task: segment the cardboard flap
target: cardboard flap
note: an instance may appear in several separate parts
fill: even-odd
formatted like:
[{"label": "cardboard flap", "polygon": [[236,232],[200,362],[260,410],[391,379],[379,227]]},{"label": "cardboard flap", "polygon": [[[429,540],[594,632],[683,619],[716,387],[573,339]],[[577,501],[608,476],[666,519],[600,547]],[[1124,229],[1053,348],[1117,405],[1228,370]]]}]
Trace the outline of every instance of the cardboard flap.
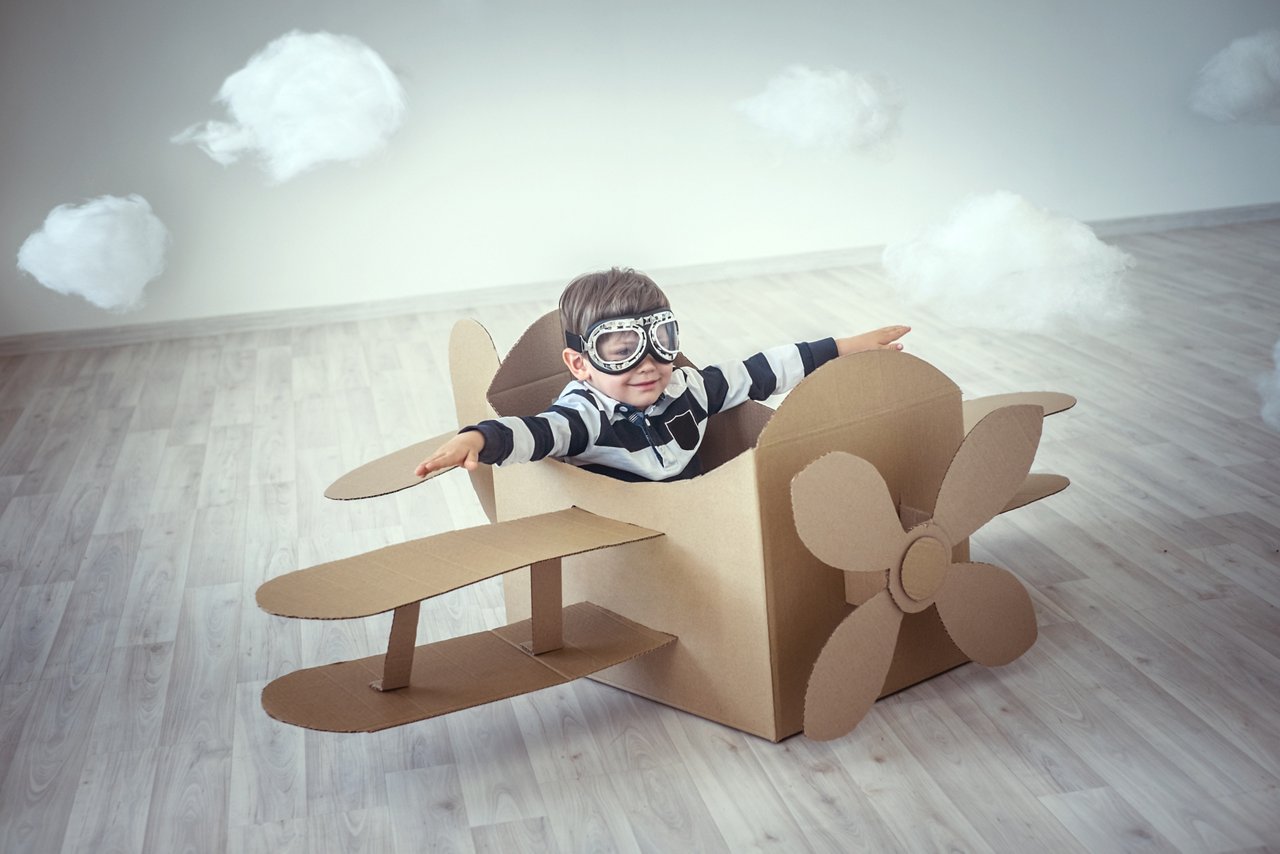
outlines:
[{"label": "cardboard flap", "polygon": [[[493,417],[495,413],[487,401],[486,392],[500,367],[498,355],[488,331],[476,321],[464,318],[455,324],[450,337],[449,360],[456,414],[459,426],[468,426]],[[490,522],[496,521],[496,504],[492,466],[482,465],[467,473],[480,504]]]},{"label": "cardboard flap", "polygon": [[457,433],[450,432],[411,445],[364,464],[338,478],[324,492],[325,497],[337,500],[354,500],[390,494],[416,485],[452,470],[452,468],[438,470],[420,478],[414,472],[418,464]]},{"label": "cardboard flap", "polygon": [[342,619],[369,616],[441,594],[537,562],[661,536],[661,532],[602,517],[577,508],[434,535],[283,575],[258,587],[257,602],[264,611],[281,616],[311,619]]},{"label": "cardboard flap", "polygon": [[1038,405],[1006,406],[987,415],[966,436],[946,472],[935,504],[933,521],[945,531],[953,545],[964,540],[1003,509],[1024,482],[1037,450],[1043,421],[1042,411]]},{"label": "cardboard flap", "polygon": [[1005,406],[1025,404],[1040,406],[1043,410],[1045,417],[1070,409],[1077,403],[1076,398],[1064,393],[1045,391],[1017,392],[963,400],[964,425],[966,433],[984,417],[994,411]]},{"label": "cardboard flap", "polygon": [[263,709],[276,720],[311,729],[335,732],[378,731],[561,684],[629,660],[675,642],[674,636],[644,627],[590,603],[581,602],[564,609],[564,648],[534,657],[521,649],[518,642],[529,634],[527,622],[416,647],[408,686],[382,693],[369,687],[382,674],[383,655],[296,671],[268,684],[262,694]]},{"label": "cardboard flap", "polygon": [[1069,479],[1061,475],[1046,473],[1033,473],[1028,475],[1013,497],[1000,512],[1003,513],[1032,503],[1061,491],[1067,487],[1070,483]]},{"label": "cardboard flap", "polygon": [[572,377],[561,358],[565,345],[558,311],[551,311],[535,321],[517,341],[495,374],[489,386],[487,398],[494,411],[503,416],[522,416],[533,415],[546,409]]},{"label": "cardboard flap", "polygon": [[762,448],[787,442],[793,438],[836,429],[849,422],[871,420],[901,412],[908,412],[926,401],[959,397],[959,389],[948,377],[923,360],[901,351],[876,350],[843,356],[825,364],[800,382],[783,401],[761,434],[758,445]]}]

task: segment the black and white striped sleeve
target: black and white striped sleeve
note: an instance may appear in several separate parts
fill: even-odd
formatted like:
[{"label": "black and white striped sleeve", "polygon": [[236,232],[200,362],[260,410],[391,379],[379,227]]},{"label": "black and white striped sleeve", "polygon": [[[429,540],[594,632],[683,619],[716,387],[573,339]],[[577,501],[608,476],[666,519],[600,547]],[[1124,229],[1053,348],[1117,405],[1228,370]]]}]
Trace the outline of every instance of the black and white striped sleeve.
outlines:
[{"label": "black and white striped sleeve", "polygon": [[547,410],[535,416],[510,416],[486,420],[464,428],[460,432],[477,431],[485,437],[485,447],[478,456],[481,463],[501,465],[511,463],[533,462],[548,457],[575,457],[596,442],[602,428],[602,414],[590,394],[584,391],[573,391],[563,395]]},{"label": "black and white striped sleeve", "polygon": [[706,407],[708,415],[737,406],[749,399],[760,400],[791,390],[802,379],[818,367],[837,356],[835,339],[829,338],[814,342],[791,344],[762,351],[743,361],[710,366],[701,371],[707,402]]}]

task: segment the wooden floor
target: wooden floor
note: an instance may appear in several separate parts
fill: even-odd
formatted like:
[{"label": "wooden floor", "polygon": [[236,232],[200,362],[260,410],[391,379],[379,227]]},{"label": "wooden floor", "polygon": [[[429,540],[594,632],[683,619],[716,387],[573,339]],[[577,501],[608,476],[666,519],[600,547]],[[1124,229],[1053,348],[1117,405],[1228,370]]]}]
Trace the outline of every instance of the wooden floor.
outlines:
[{"label": "wooden floor", "polygon": [[[828,744],[797,738],[775,745],[588,681],[373,735],[324,735],[275,723],[258,705],[264,683],[299,666],[374,654],[386,643],[389,619],[306,623],[268,617],[253,604],[256,586],[277,573],[484,520],[464,478],[451,475],[394,497],[359,503],[326,502],[322,487],[355,464],[453,427],[445,346],[454,315],[430,315],[4,358],[0,364],[0,844],[3,852],[212,851],[926,851],[1280,851],[1280,436],[1262,424],[1254,377],[1269,371],[1280,328],[1280,221],[1116,238],[1138,261],[1130,280],[1138,313],[1128,327],[1044,336],[951,329],[943,318],[895,309],[869,267],[672,288],[694,361],[746,355],[763,345],[912,321],[909,348],[947,372],[969,396],[1045,388],[1077,394],[1080,406],[1049,421],[1036,468],[1070,475],[1069,491],[991,522],[974,539],[974,557],[1009,567],[1028,584],[1037,607],[1041,638],[1023,659],[995,671],[971,664],[879,703],[852,735]],[[489,582],[429,602],[419,636],[429,641],[502,623],[501,586]],[[477,310],[503,352],[545,303]]]}]

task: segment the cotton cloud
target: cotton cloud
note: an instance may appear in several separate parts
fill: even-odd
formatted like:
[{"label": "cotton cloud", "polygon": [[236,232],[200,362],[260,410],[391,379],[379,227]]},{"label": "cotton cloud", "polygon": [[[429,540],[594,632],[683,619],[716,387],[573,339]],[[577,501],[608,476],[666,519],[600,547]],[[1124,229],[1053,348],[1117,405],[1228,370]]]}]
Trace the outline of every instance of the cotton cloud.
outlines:
[{"label": "cotton cloud", "polygon": [[163,272],[169,233],[145,199],[137,195],[125,197],[101,196],[78,206],[65,204],[52,209],[41,228],[24,240],[18,254],[18,268],[33,276],[44,286],[59,293],[80,296],[101,308],[122,312],[139,306],[145,286]]},{"label": "cotton cloud", "polygon": [[273,41],[224,81],[216,100],[225,105],[232,121],[211,121],[190,127],[172,138],[175,143],[195,142],[214,160],[227,166],[250,153],[257,155],[273,183],[281,183],[328,161],[358,161],[380,151],[402,123],[405,107],[403,87],[377,53],[353,37],[326,33],[304,33],[293,31]]},{"label": "cotton cloud", "polygon": [[1127,308],[1122,276],[1133,260],[1123,252],[1100,241],[1085,224],[1039,209],[1017,194],[1002,191],[967,199],[940,222],[909,240],[887,246],[882,259],[889,282],[905,302],[929,305],[959,325],[1022,331],[1047,331],[1066,320],[1094,325],[1123,321]]},{"label": "cotton cloud", "polygon": [[1280,431],[1280,341],[1278,341],[1273,350],[1273,360],[1276,368],[1268,375],[1264,375],[1258,379],[1258,389],[1262,399],[1261,417],[1266,424],[1276,431]]},{"label": "cotton cloud", "polygon": [[860,149],[865,150],[882,147],[896,130],[901,104],[895,86],[883,75],[869,73],[851,74],[843,69],[815,70],[799,64],[788,68],[770,81],[762,92],[735,105],[748,119],[771,134],[802,148],[838,150]]},{"label": "cotton cloud", "polygon": [[1238,121],[1268,123],[1280,122],[1280,30],[1265,30],[1250,36],[1237,39],[1209,60],[1200,73],[1191,97],[1191,105],[1194,110],[1220,122],[1234,122]]}]

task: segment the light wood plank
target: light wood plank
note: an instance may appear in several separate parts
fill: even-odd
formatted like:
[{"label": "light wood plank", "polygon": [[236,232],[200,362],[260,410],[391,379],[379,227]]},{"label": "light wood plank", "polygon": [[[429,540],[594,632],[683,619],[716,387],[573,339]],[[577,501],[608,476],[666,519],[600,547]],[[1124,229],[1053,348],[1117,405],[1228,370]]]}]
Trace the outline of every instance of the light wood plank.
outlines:
[{"label": "light wood plank", "polygon": [[227,810],[230,780],[230,747],[209,747],[200,743],[184,743],[161,749],[158,753],[156,771],[144,840],[144,851],[221,851],[226,849],[228,837]]},{"label": "light wood plank", "polygon": [[981,740],[943,701],[925,700],[886,706],[882,713],[890,728],[994,851],[1029,850],[1039,847],[1058,852],[1087,852],[1020,782],[1002,773],[1003,767],[985,748]]},{"label": "light wood plank", "polygon": [[21,587],[0,623],[0,680],[6,683],[28,681],[40,678],[71,594],[71,582],[58,584],[43,584]]},{"label": "light wood plank", "polygon": [[104,685],[102,674],[50,678],[39,683],[19,744],[0,787],[0,851],[58,851],[63,843],[89,744],[89,730],[82,723],[92,718]]},{"label": "light wood plank", "polygon": [[148,517],[144,527],[116,640],[116,646],[126,646],[172,642],[176,636],[187,571],[194,521],[190,513],[172,511]]},{"label": "light wood plank", "polygon": [[772,846],[786,849],[804,845],[805,835],[750,749],[747,740],[752,737],[690,715],[663,715],[664,723],[725,843],[733,850]]},{"label": "light wood plank", "polygon": [[233,644],[239,633],[239,616],[242,594],[240,584],[188,588],[182,600],[179,626],[173,649],[163,723],[160,734],[161,744],[168,746],[185,743],[198,743],[209,749],[232,749],[234,731],[237,663]]},{"label": "light wood plank", "polygon": [[467,815],[473,826],[497,824],[513,820],[537,818],[546,815],[546,806],[524,741],[509,703],[495,703],[455,713],[447,718],[449,735],[454,747]]},{"label": "light wood plank", "polygon": [[229,822],[233,828],[255,825],[287,825],[290,820],[304,818],[307,814],[304,730],[272,720],[261,707],[261,693],[265,682],[241,682],[235,688],[236,716],[232,759]]},{"label": "light wood plank", "polygon": [[1045,796],[1040,799],[1088,851],[1097,852],[1117,850],[1161,852],[1173,850],[1173,844],[1142,818],[1140,813],[1115,792],[1106,788],[1100,788]]},{"label": "light wood plank", "polygon": [[33,547],[24,557],[23,584],[30,585],[74,581],[77,568],[81,562],[96,524],[104,494],[103,486],[91,483],[82,488],[72,488],[59,492],[49,506],[36,531]]},{"label": "light wood plank", "polygon": [[371,753],[362,738],[307,730],[304,734],[307,813],[310,817],[332,814],[338,816],[373,808],[385,808],[387,803],[385,773],[380,753]]},{"label": "light wood plank", "polygon": [[380,807],[337,813],[328,813],[309,818],[307,832],[310,850],[329,850],[345,852],[352,854],[392,854],[396,853],[394,829],[390,815],[385,807]]},{"label": "light wood plank", "polygon": [[394,772],[387,775],[388,813],[398,851],[473,852],[474,846],[457,769],[449,764],[435,767]]},{"label": "light wood plank", "polygon": [[830,744],[850,777],[859,788],[883,823],[907,850],[961,850],[990,852],[994,850],[921,764],[912,751],[903,744],[877,711],[873,710],[852,734]]},{"label": "light wood plank", "polygon": [[159,746],[172,654],[172,644],[145,644],[114,649],[105,677],[105,688],[96,712],[92,717],[91,749],[94,753],[137,752]]},{"label": "light wood plank", "polygon": [[642,850],[632,832],[623,803],[608,777],[596,776],[576,779],[549,780],[541,784],[543,800],[547,808],[549,822],[561,848],[568,851],[628,852],[626,854],[638,854]]},{"label": "light wood plank", "polygon": [[[780,746],[757,741],[749,742],[750,747],[797,823],[805,832],[808,845],[815,851],[846,852],[879,852],[900,849],[903,844],[876,812],[869,801],[841,764],[833,745],[802,739],[792,739]],[[677,766],[669,771],[680,771]]]},{"label": "light wood plank", "polygon": [[555,854],[564,850],[559,846],[546,818],[540,817],[535,819],[515,820],[473,827],[472,832],[473,841],[477,854],[502,854],[513,851],[529,852],[529,854]]},{"label": "light wood plank", "polygon": [[112,471],[110,483],[101,505],[93,533],[98,534],[115,533],[143,528],[162,462],[168,433],[162,430],[140,431],[130,430],[124,441]]},{"label": "light wood plank", "polygon": [[143,850],[156,773],[158,752],[154,750],[91,754],[87,757],[69,818],[67,834],[62,849],[65,854],[104,854],[108,852],[134,852]]}]

